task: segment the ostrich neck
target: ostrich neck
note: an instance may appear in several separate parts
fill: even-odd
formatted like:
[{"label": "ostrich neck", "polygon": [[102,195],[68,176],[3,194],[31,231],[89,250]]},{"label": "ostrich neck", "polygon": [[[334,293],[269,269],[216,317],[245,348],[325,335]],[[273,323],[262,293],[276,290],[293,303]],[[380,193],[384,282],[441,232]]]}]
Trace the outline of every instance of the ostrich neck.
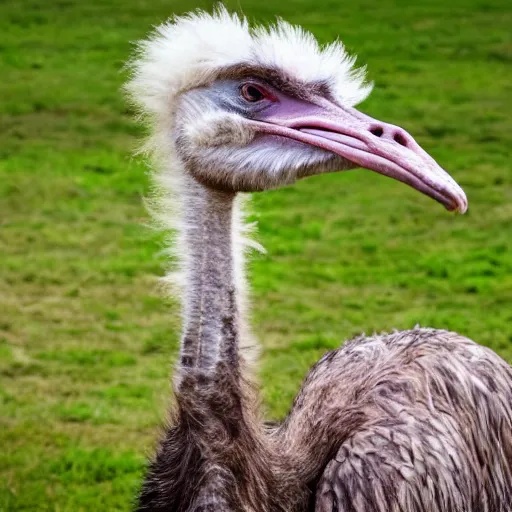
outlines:
[{"label": "ostrich neck", "polygon": [[186,193],[183,203],[183,242],[185,253],[185,272],[186,284],[183,311],[183,328],[181,342],[180,367],[182,374],[195,369],[210,375],[215,372],[219,362],[223,362],[233,369],[238,367],[238,324],[237,287],[235,280],[235,274],[233,240],[233,219],[235,204],[235,194],[211,189],[200,184],[187,176]]},{"label": "ostrich neck", "polygon": [[[205,187],[188,175],[184,184],[182,241],[185,285],[180,361],[176,378],[176,387],[181,423],[192,430],[194,438],[208,447],[209,452],[227,456],[225,443],[216,441],[229,439],[233,444],[230,449],[239,458],[233,463],[238,469],[242,459],[259,501],[272,499],[272,494],[265,487],[281,482],[282,475],[286,473],[286,485],[293,490],[294,500],[305,499],[305,483],[316,479],[331,454],[335,441],[344,430],[340,424],[339,411],[327,414],[322,409],[322,399],[316,379],[309,378],[287,419],[279,428],[266,430],[260,420],[257,393],[252,386],[250,375],[241,375],[246,365],[239,352],[247,353],[243,343],[253,343],[245,319],[245,285],[243,271],[243,255],[237,244],[237,204],[235,194]],[[257,504],[253,509],[264,509]]]}]

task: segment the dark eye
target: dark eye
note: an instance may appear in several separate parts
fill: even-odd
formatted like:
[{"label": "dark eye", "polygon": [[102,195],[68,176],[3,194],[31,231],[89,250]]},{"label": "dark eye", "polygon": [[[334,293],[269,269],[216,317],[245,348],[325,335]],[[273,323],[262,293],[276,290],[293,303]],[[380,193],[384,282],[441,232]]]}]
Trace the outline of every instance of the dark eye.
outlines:
[{"label": "dark eye", "polygon": [[244,99],[249,102],[259,102],[267,97],[266,91],[258,86],[251,84],[244,84],[241,88],[241,94]]}]

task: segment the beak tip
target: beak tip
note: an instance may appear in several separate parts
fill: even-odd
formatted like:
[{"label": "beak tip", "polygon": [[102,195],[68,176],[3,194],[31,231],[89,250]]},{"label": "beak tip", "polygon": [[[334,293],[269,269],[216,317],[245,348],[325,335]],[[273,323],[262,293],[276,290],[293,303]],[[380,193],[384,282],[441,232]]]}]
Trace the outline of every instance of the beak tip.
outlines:
[{"label": "beak tip", "polygon": [[454,206],[456,207],[447,208],[448,211],[463,215],[467,212],[467,206]]},{"label": "beak tip", "polygon": [[467,212],[468,206],[468,201],[467,197],[465,193],[461,187],[461,199],[459,205],[458,211],[460,214],[464,214]]},{"label": "beak tip", "polygon": [[448,209],[455,212],[460,214],[464,214],[467,212],[468,206],[468,201],[466,196],[463,190],[459,188],[459,194],[455,197],[455,201],[453,207],[449,208]]}]

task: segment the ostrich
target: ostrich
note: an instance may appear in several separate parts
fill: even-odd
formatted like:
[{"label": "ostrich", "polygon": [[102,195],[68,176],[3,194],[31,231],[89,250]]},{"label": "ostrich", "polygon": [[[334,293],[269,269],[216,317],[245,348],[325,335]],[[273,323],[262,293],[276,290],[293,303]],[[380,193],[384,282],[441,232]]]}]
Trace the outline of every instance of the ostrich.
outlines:
[{"label": "ostrich", "polygon": [[324,355],[308,373],[287,417],[279,425],[263,422],[252,367],[254,342],[247,321],[248,305],[243,261],[245,237],[240,193],[261,191],[293,183],[299,178],[361,166],[408,184],[451,210],[465,211],[468,205],[463,191],[403,129],[374,119],[353,108],[369,94],[371,87],[338,42],[321,48],[311,34],[281,21],[269,28],[250,27],[245,19],[219,8],[212,15],[201,11],[171,20],[140,44],[127,90],[150,124],[151,136],[146,148],[156,160],[156,217],[176,234],[176,255],[183,277],[183,322],[179,357],[174,376],[174,404],[157,451],[149,466],[138,499],[138,511],[369,512],[503,512],[512,510],[512,368],[495,353],[455,333],[425,328],[355,339]]}]

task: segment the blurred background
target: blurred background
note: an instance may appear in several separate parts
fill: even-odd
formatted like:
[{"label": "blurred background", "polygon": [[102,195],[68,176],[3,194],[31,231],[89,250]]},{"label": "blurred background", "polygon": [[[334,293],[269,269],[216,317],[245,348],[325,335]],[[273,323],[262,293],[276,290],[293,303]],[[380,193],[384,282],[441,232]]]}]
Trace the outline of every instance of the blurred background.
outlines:
[{"label": "blurred background", "polygon": [[[144,133],[135,123],[119,89],[127,74],[122,70],[135,42],[171,15],[199,7],[210,9],[213,3],[173,0],[3,0],[0,6],[0,243],[1,473],[0,511],[44,511],[129,510],[147,454],[152,451],[170,394],[169,377],[176,351],[179,323],[177,303],[160,298],[156,279],[163,273],[162,236],[145,228],[148,218],[141,199],[148,193],[147,169],[141,159],[130,156]],[[282,418],[309,366],[325,352],[357,333],[409,328],[417,324],[456,330],[488,346],[512,363],[512,4],[507,0],[288,0],[284,2],[242,0],[226,4],[257,22],[271,21],[278,15],[312,30],[322,42],[339,36],[367,68],[376,88],[361,110],[408,129],[467,191],[471,209],[465,217],[448,214],[441,206],[403,185],[362,170],[317,177],[283,190],[254,196],[253,217],[259,224],[258,238],[269,253],[254,256],[249,270],[253,284],[253,324],[263,346],[260,374],[268,418]]]}]

